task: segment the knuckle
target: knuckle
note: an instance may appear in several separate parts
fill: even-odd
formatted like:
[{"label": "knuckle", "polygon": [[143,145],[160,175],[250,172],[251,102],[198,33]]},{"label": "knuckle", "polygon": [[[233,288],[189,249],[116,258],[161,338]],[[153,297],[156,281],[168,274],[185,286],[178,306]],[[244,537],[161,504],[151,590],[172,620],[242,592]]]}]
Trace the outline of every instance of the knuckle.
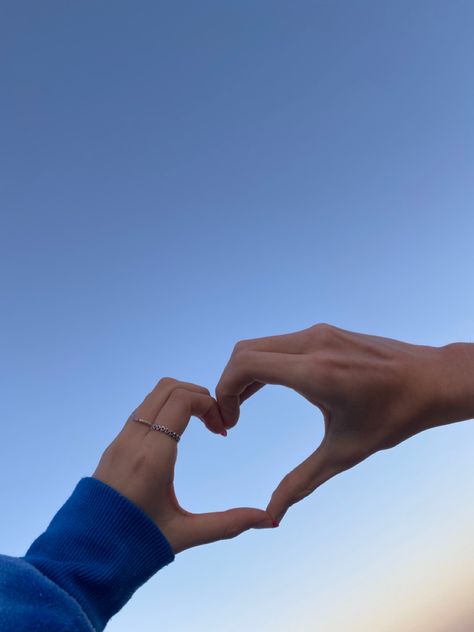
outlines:
[{"label": "knuckle", "polygon": [[234,355],[233,362],[234,368],[237,367],[237,369],[242,368],[242,365],[247,365],[250,360],[253,356],[252,350],[248,347],[243,347]]},{"label": "knuckle", "polygon": [[178,385],[174,388],[173,389],[169,396],[173,401],[188,402],[190,397],[191,393],[188,389],[187,389]]},{"label": "knuckle", "polygon": [[239,354],[243,351],[250,349],[252,344],[251,340],[247,339],[245,339],[238,341],[234,346],[233,353],[235,354]]},{"label": "knuckle", "polygon": [[190,391],[183,387],[178,386],[172,390],[168,398],[167,402],[172,403],[179,412],[181,414],[191,414],[191,397],[192,395]]},{"label": "knuckle", "polygon": [[331,340],[335,334],[336,328],[328,323],[316,323],[312,328],[313,334],[317,335],[319,339],[323,340]]},{"label": "knuckle", "polygon": [[163,377],[159,380],[158,385],[158,386],[162,387],[166,387],[171,386],[177,382],[177,380],[173,378],[169,377]]}]

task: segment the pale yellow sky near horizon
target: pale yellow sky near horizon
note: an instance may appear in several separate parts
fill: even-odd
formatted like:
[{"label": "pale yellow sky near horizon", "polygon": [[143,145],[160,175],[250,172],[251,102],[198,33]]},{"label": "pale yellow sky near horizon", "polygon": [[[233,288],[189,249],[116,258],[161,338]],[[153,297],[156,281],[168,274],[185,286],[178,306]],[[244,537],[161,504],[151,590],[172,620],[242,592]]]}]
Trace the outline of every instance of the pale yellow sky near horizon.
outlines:
[{"label": "pale yellow sky near horizon", "polygon": [[[358,584],[349,603],[345,597],[339,617],[332,610],[328,615],[328,621],[310,609],[295,625],[294,629],[307,632],[474,632],[474,601],[472,597],[474,582],[474,546],[472,540],[472,531],[467,526],[462,530],[458,540],[448,540],[444,549],[426,550],[423,555],[417,554],[415,538],[414,545],[393,554],[398,570],[410,566],[406,575],[399,572],[388,579],[386,571],[382,585],[376,586],[377,572],[368,573],[369,582]],[[288,621],[282,623],[279,632],[288,632]],[[368,601],[374,605],[367,610]],[[372,599],[367,598],[368,593],[372,593]]]}]

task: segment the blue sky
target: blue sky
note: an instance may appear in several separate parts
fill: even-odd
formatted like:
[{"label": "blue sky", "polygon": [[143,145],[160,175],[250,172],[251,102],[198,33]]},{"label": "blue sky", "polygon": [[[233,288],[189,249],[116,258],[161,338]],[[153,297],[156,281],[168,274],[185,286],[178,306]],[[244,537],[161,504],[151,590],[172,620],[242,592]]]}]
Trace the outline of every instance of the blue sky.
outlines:
[{"label": "blue sky", "polygon": [[[474,136],[473,38],[474,6],[470,1],[207,2],[45,2],[3,2],[0,11],[0,227],[2,299],[2,422],[0,426],[0,488],[4,508],[0,529],[3,553],[21,556],[69,495],[80,477],[91,475],[103,451],[128,416],[162,375],[214,387],[237,339],[290,332],[320,322],[424,345],[473,340]],[[278,530],[249,532],[237,540],[186,551],[147,584],[109,624],[110,632],[166,630],[286,632],[290,629],[324,632],[395,631],[465,632],[474,628],[474,612],[468,588],[474,581],[473,425],[467,422],[422,433],[393,450],[380,453],[331,481],[290,511]],[[291,391],[271,385],[244,404],[240,422],[227,439],[209,434],[195,418],[180,446],[176,485],[182,504],[195,512],[241,505],[264,506],[279,479],[315,448],[322,435],[322,415]]]}]

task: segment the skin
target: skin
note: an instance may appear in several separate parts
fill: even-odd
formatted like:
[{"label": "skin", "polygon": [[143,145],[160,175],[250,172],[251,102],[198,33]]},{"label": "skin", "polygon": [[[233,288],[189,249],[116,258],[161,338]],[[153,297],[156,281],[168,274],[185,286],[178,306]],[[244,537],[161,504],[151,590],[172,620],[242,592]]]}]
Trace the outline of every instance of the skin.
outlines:
[{"label": "skin", "polygon": [[211,431],[218,434],[226,434],[222,418],[216,401],[210,394],[209,390],[201,386],[167,377],[161,379],[132,414],[118,435],[105,450],[95,471],[92,476],[111,486],[147,513],[164,534],[176,554],[188,548],[218,540],[232,538],[251,528],[266,528],[275,526],[273,521],[265,511],[254,508],[236,508],[221,512],[195,514],[182,509],[176,497],[173,481],[178,449],[178,442],[161,432],[151,430],[147,425],[131,420],[132,415],[166,426],[182,436],[192,415],[200,418]]},{"label": "skin", "polygon": [[323,323],[293,333],[241,341],[237,343],[216,387],[216,397],[226,429],[233,427],[239,418],[241,404],[266,384],[279,384],[294,389],[322,412],[326,429],[322,442],[309,457],[284,477],[274,492],[267,508],[269,515],[277,521],[281,520],[290,506],[312,493],[316,488],[335,475],[350,468],[378,451],[391,448],[410,437],[429,428],[474,417],[474,344],[454,343],[441,347],[415,345],[388,338],[352,332]]},{"label": "skin", "polygon": [[93,476],[114,488],[142,509],[162,531],[176,553],[197,545],[234,537],[248,529],[277,526],[289,507],[308,495],[331,477],[357,464],[377,451],[391,448],[413,435],[431,427],[474,418],[474,344],[454,343],[441,347],[415,345],[388,338],[352,332],[326,324],[317,324],[303,330],[288,334],[240,341],[236,345],[217,385],[215,400],[205,387],[167,377],[161,379],[133,414],[183,434],[192,415],[200,418],[211,432],[223,434],[238,422],[241,404],[266,384],[279,384],[294,389],[323,413],[325,432],[322,442],[306,460],[285,476],[273,494],[266,511],[252,508],[237,508],[215,513],[195,514],[182,509],[176,497],[173,483],[178,445],[173,439],[129,418],[121,431],[104,452]]}]

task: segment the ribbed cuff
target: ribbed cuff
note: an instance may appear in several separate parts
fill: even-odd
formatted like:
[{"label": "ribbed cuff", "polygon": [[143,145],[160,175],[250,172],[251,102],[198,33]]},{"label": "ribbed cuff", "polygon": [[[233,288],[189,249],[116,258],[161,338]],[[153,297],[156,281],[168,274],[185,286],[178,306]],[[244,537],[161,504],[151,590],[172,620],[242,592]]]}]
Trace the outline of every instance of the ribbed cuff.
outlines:
[{"label": "ribbed cuff", "polygon": [[174,560],[174,554],[167,540],[151,518],[137,506],[110,486],[92,477],[85,477],[80,480],[72,494],[56,514],[45,532],[34,541],[23,558],[64,589],[77,600],[96,629],[102,631],[109,619],[121,609],[136,590],[161,568]]}]

